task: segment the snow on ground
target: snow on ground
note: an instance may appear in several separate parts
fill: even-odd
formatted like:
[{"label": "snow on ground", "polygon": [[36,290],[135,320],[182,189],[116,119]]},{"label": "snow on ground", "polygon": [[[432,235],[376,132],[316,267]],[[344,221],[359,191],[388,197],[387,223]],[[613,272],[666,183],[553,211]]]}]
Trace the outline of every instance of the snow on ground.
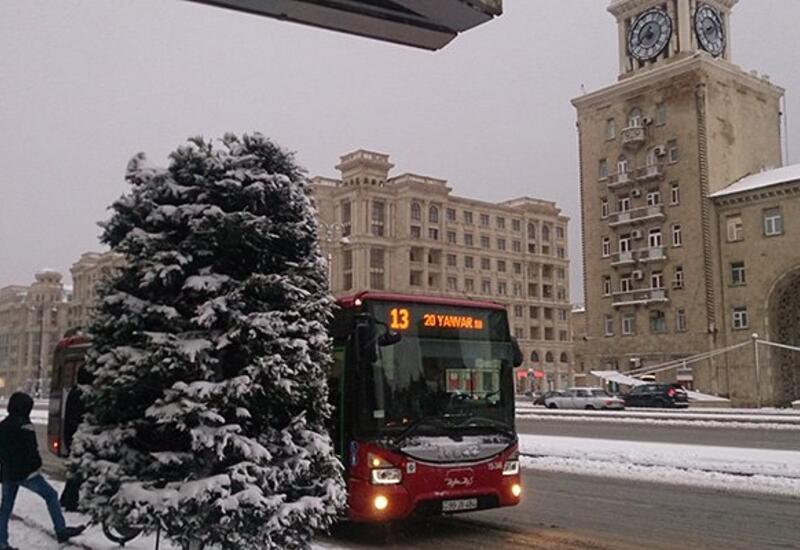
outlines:
[{"label": "snow on ground", "polygon": [[775,450],[596,439],[520,434],[520,449],[523,454],[522,465],[528,468],[654,482],[786,495],[800,498],[800,452]]},{"label": "snow on ground", "polygon": [[[9,528],[9,543],[21,550],[60,550],[65,549],[100,550],[118,550],[120,546],[106,539],[99,526],[91,526],[81,535],[71,540],[69,544],[59,544],[54,538],[52,525],[43,500],[31,492],[24,489],[20,489]],[[146,537],[140,537],[126,544],[124,548],[132,550],[152,550],[155,546],[155,535]],[[87,517],[77,513],[66,513],[67,525],[77,525],[89,522]],[[313,544],[313,550],[345,550],[346,547],[327,541]],[[180,550],[178,546],[165,542],[162,537],[160,550]],[[49,482],[60,492],[64,484],[48,478]]]},{"label": "snow on ground", "polygon": [[534,413],[532,414],[518,414],[517,418],[528,419],[557,420],[561,421],[584,422],[619,423],[633,425],[668,426],[687,427],[765,430],[800,431],[800,423],[793,424],[786,423],[748,422],[705,420],[693,420],[625,417],[611,417],[599,415],[541,415]]}]

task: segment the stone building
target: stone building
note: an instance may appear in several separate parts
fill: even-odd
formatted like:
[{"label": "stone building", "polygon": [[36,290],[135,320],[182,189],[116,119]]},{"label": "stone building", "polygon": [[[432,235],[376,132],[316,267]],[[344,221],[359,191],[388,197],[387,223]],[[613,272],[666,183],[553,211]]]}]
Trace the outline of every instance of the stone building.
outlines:
[{"label": "stone building", "polygon": [[35,274],[35,282],[28,286],[16,285],[0,288],[0,395],[8,395],[18,390],[34,393],[46,394],[52,364],[53,350],[65,330],[67,321],[67,297],[61,279],[61,274],[52,270],[43,270]]},{"label": "stone building", "polygon": [[567,228],[568,220],[554,203],[525,197],[495,204],[451,195],[452,188],[444,180],[407,173],[390,178],[391,163],[387,154],[358,150],[343,156],[336,167],[342,175],[337,179],[318,177],[313,179],[313,193],[320,217],[323,249],[328,256],[332,291],[337,297],[368,289],[494,300],[507,306],[512,332],[519,341],[525,357],[524,366],[518,370],[519,389],[527,389],[533,383],[542,388],[560,388],[570,385],[571,343]]},{"label": "stone building", "polygon": [[[725,289],[721,230],[712,196],[746,175],[781,165],[781,101],[784,91],[756,73],[748,73],[731,63],[730,17],[737,0],[612,0],[609,10],[616,18],[619,28],[620,72],[618,83],[572,100],[577,110],[581,182],[586,336],[578,349],[588,369],[616,369],[624,371],[720,348],[729,342],[731,319]],[[695,364],[692,373],[680,372],[683,383],[708,392],[728,395],[741,402],[755,402],[752,378],[738,372],[721,373],[718,360]],[[675,370],[661,376],[676,378]],[[752,270],[768,268],[758,263]]]},{"label": "stone building", "polygon": [[125,262],[123,255],[109,251],[104,253],[88,252],[81,255],[80,259],[73,264],[70,269],[73,283],[73,290],[68,309],[68,328],[85,328],[88,324],[91,311],[94,306],[97,295],[97,285],[110,276],[118,269],[124,266]]}]

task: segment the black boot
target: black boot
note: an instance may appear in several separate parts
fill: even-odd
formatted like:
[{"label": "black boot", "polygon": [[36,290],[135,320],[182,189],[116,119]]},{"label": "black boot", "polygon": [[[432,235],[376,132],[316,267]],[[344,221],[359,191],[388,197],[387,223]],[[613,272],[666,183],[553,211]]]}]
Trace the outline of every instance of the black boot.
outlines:
[{"label": "black boot", "polygon": [[79,526],[75,526],[67,527],[62,531],[57,534],[57,538],[58,542],[66,542],[71,538],[76,536],[82,533],[85,529],[87,525],[81,525]]}]

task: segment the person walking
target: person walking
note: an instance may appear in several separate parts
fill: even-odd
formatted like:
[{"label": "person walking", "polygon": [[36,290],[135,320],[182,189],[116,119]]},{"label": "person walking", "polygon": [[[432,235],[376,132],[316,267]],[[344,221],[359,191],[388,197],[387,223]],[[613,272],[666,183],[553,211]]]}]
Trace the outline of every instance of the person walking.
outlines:
[{"label": "person walking", "polygon": [[[85,413],[82,394],[81,385],[92,385],[93,377],[83,365],[77,372],[76,383],[69,392],[65,403],[64,424],[64,447],[68,454],[71,453],[72,441]],[[66,511],[73,512],[78,510],[80,487],[82,483],[82,476],[76,473],[68,477],[60,498],[61,507]]]},{"label": "person walking", "polygon": [[7,407],[8,415],[0,424],[0,478],[2,482],[2,501],[0,505],[0,550],[17,550],[8,543],[8,525],[19,488],[23,487],[37,494],[45,500],[55,531],[58,542],[64,542],[84,531],[85,525],[73,527],[67,526],[58,500],[58,494],[55,490],[39,472],[42,462],[38,450],[35,431],[29,417],[33,407],[33,399],[27,394],[18,391],[10,397]]}]

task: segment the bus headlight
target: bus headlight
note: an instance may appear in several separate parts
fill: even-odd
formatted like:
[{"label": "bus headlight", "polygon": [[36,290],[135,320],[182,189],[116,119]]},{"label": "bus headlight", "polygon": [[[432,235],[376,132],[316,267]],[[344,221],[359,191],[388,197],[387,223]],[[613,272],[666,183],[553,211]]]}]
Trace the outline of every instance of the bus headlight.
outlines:
[{"label": "bus headlight", "polygon": [[380,511],[385,510],[388,506],[388,498],[382,495],[377,495],[372,503],[376,510]]},{"label": "bus headlight", "polygon": [[513,496],[518,498],[521,494],[522,490],[521,485],[517,484],[513,484],[511,488],[511,491]]},{"label": "bus headlight", "polygon": [[520,470],[519,459],[510,459],[505,462],[503,469],[503,475],[505,476],[518,475]]},{"label": "bus headlight", "polygon": [[371,483],[375,485],[392,485],[401,483],[402,479],[402,471],[398,468],[382,468],[371,470]]}]

